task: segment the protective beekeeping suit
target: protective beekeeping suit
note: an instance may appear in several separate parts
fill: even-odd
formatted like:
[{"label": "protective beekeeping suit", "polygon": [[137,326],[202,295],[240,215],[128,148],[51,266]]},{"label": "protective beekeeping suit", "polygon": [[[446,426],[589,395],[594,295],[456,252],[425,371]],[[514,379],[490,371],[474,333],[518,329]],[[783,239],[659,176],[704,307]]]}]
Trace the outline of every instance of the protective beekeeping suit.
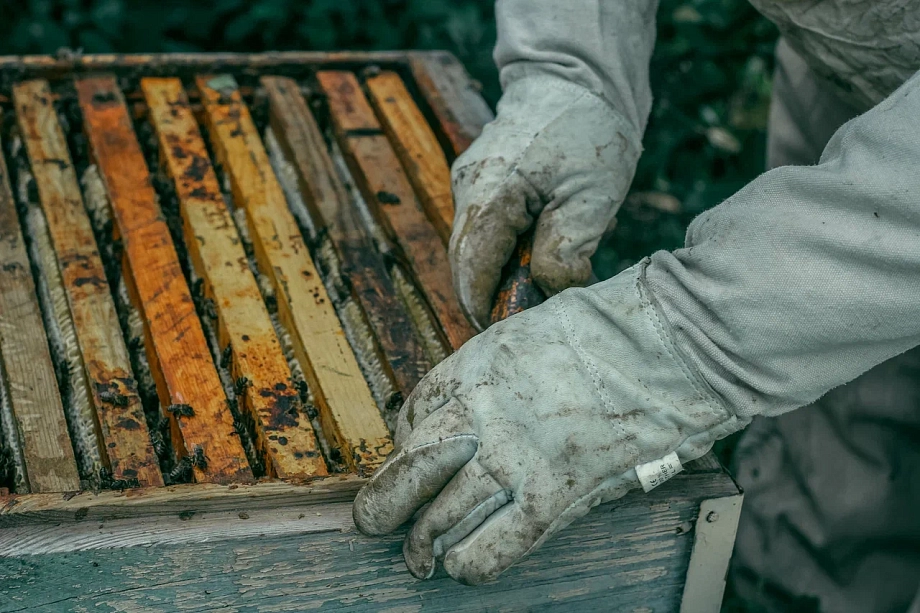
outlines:
[{"label": "protective beekeeping suit", "polygon": [[769,171],[691,224],[683,250],[657,253],[608,281],[580,289],[590,276],[590,258],[632,181],[651,101],[647,69],[654,42],[656,2],[648,0],[499,0],[496,7],[499,38],[495,53],[504,91],[495,120],[452,168],[457,215],[450,247],[456,289],[471,321],[484,328],[498,277],[520,233],[537,224],[532,269],[543,289],[556,295],[544,304],[487,329],[425,378],[402,410],[394,454],[355,501],[355,520],[366,533],[389,532],[433,499],[406,539],[404,552],[411,572],[429,577],[438,558],[452,577],[471,584],[491,579],[592,507],[646,484],[645,464],[675,454],[682,464],[701,455],[717,440],[755,421],[738,448],[738,474],[747,494],[733,570],[739,590],[777,611],[788,610],[796,597],[816,597],[822,611],[906,611],[914,600],[920,580],[920,355],[911,349],[920,344],[920,73],[920,2],[909,0],[758,0],[757,7],[782,29],[769,138]]}]

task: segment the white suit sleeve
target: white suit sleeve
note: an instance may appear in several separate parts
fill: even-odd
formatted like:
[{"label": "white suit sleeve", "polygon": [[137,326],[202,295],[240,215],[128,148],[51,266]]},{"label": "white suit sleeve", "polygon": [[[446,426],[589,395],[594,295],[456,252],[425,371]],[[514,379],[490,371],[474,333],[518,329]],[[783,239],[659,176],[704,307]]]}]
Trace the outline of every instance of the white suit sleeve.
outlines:
[{"label": "white suit sleeve", "polygon": [[852,380],[875,365],[920,344],[920,72],[879,105],[841,127],[828,144],[818,165],[806,167],[783,166],[761,176],[727,201],[697,218],[688,230],[685,249],[654,254],[646,270],[646,283],[671,328],[675,345],[735,414],[744,418],[757,414],[775,415],[808,404],[832,388]]},{"label": "white suit sleeve", "polygon": [[627,118],[640,136],[644,131],[651,105],[651,93],[649,85],[649,62],[655,42],[655,14],[658,0],[496,0],[496,15],[498,37],[494,55],[503,88],[528,76],[556,76],[568,82],[578,84],[604,99]]}]

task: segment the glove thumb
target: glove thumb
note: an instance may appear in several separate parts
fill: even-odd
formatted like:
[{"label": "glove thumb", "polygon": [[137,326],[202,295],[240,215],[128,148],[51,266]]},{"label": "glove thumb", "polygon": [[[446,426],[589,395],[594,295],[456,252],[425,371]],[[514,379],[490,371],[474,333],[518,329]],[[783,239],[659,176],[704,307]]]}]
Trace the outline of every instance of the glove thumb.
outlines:
[{"label": "glove thumb", "polygon": [[520,174],[513,171],[502,157],[488,157],[468,166],[454,167],[454,196],[459,204],[449,251],[455,290],[464,313],[471,323],[480,330],[488,327],[493,298],[500,281],[502,269],[514,251],[518,235],[529,228],[533,220],[527,205],[528,199],[539,201],[535,191]]}]

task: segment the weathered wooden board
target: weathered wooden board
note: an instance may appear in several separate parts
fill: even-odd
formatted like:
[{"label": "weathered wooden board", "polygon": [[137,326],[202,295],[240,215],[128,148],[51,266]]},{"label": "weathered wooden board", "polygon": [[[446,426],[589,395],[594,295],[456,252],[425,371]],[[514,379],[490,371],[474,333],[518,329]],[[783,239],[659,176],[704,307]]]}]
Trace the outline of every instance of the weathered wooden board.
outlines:
[{"label": "weathered wooden board", "polygon": [[435,134],[409,92],[399,75],[391,71],[384,71],[367,79],[366,84],[370,99],[384,128],[400,159],[407,175],[424,207],[429,219],[447,246],[449,240],[454,217],[454,207],[452,194],[450,169],[443,150]]},{"label": "weathered wooden board", "polygon": [[172,415],[174,445],[181,448],[182,455],[194,454],[199,447],[207,458],[206,467],[196,463],[194,474],[196,481],[230,482],[251,480],[253,476],[234,428],[233,421],[218,374],[209,354],[208,346],[173,244],[151,183],[148,169],[121,93],[113,77],[100,76],[77,79],[76,86],[91,152],[99,167],[110,201],[117,230],[124,244],[125,277],[145,324],[147,355],[156,379],[160,400],[164,405],[183,404],[193,407],[194,416]]},{"label": "weathered wooden board", "polygon": [[66,141],[52,104],[50,87],[45,80],[21,82],[13,90],[21,135],[27,151],[42,207],[48,226],[72,317],[96,416],[100,450],[113,479],[146,486],[164,485],[157,458],[151,444],[146,421],[115,307],[88,215],[86,211]]},{"label": "weathered wooden board", "polygon": [[341,274],[348,279],[353,295],[360,304],[381,348],[384,359],[400,392],[406,398],[430,367],[407,313],[399,301],[382,259],[376,249],[336,171],[319,128],[296,84],[292,79],[265,76],[261,81],[267,92],[271,109],[271,125],[286,155],[293,163],[304,200],[318,228],[325,231],[332,243],[341,266]]},{"label": "weathered wooden board", "polygon": [[324,72],[317,73],[317,78],[326,96],[338,140],[368,204],[374,207],[378,217],[398,242],[421,289],[453,349],[457,349],[475,333],[463,315],[451,284],[451,275],[445,246],[427,217],[407,178],[395,153],[352,72]]},{"label": "weathered wooden board", "polygon": [[247,377],[251,383],[242,394],[243,405],[253,418],[257,444],[268,460],[269,474],[281,478],[303,478],[328,474],[311,425],[291,379],[291,374],[240,239],[224,200],[204,142],[181,83],[178,79],[148,79],[140,82],[158,136],[161,159],[174,184],[181,208],[187,247],[197,273],[204,281],[205,292],[216,304],[221,348],[231,347],[233,377]]},{"label": "weathered wooden board", "polygon": [[280,319],[295,340],[295,349],[315,398],[324,432],[342,451],[342,457],[352,471],[369,472],[383,462],[392,447],[388,431],[346,338],[325,288],[287,204],[283,191],[272,169],[266,152],[247,108],[242,101],[234,79],[228,75],[215,76],[199,76],[196,80],[204,104],[213,148],[230,180],[235,203],[245,210],[259,266],[272,281],[277,296]]},{"label": "weathered wooden board", "polygon": [[10,444],[18,441],[18,448],[5,450],[21,464],[14,477],[15,487],[22,492],[56,492],[80,489],[79,477],[36,293],[26,249],[18,220],[5,160],[0,154],[0,358],[2,362],[0,386],[4,386],[12,414],[10,426],[16,428],[16,432],[7,434],[4,441]]},{"label": "weathered wooden board", "polygon": [[[172,485],[161,488],[144,488],[122,491],[81,492],[0,496],[0,529],[31,524],[64,524],[86,521],[92,523],[107,522],[116,519],[134,519],[171,516],[186,510],[196,513],[213,513],[237,510],[249,504],[267,508],[281,508],[302,505],[321,505],[352,501],[360,488],[368,480],[354,475],[336,475],[306,483],[274,481],[245,484],[222,485],[209,483]],[[711,452],[700,459],[687,463],[683,472],[672,480],[677,483],[692,475],[707,475],[710,480],[721,483],[732,492],[738,493]],[[4,549],[0,548],[0,556],[4,555]],[[638,495],[633,494],[625,500]]]},{"label": "weathered wooden board", "polygon": [[[67,525],[84,522],[98,524],[120,519],[126,519],[139,522],[144,518],[173,517],[185,512],[197,514],[248,510],[252,508],[279,508],[351,502],[366,479],[352,475],[335,475],[323,479],[300,483],[274,480],[247,484],[220,485],[212,483],[172,485],[160,488],[141,488],[124,491],[76,492],[0,496],[0,529],[34,525]],[[18,546],[15,541],[3,541],[0,557],[7,555],[8,547]],[[104,546],[120,546],[116,540]]]},{"label": "weathered wooden board", "polygon": [[433,126],[446,151],[456,156],[466,150],[479,134],[483,126],[493,119],[493,115],[461,63],[451,54],[445,52],[413,53],[409,60],[412,76],[434,119]]},{"label": "weathered wooden board", "polygon": [[[88,550],[0,559],[0,611],[48,611],[63,610],[124,611],[222,610],[237,611],[499,611],[542,610],[676,613],[693,542],[694,526],[702,500],[737,494],[727,478],[699,475],[681,475],[648,495],[633,494],[618,502],[598,507],[492,583],[472,589],[454,583],[441,571],[429,581],[417,581],[406,572],[402,559],[402,532],[386,538],[368,538],[353,530],[348,502],[296,509],[278,508],[276,522],[286,524],[293,533],[245,539],[240,536],[248,522],[275,523],[249,512],[253,508],[245,505],[219,513],[191,515],[183,522],[177,512],[172,521],[193,531],[197,523],[203,538],[220,531],[233,537],[174,545],[102,549],[89,532],[71,548]],[[51,526],[34,528],[29,536],[55,551],[61,551]],[[105,523],[99,533],[122,532],[124,524],[114,521]],[[123,533],[121,540],[130,542],[131,536]]]}]

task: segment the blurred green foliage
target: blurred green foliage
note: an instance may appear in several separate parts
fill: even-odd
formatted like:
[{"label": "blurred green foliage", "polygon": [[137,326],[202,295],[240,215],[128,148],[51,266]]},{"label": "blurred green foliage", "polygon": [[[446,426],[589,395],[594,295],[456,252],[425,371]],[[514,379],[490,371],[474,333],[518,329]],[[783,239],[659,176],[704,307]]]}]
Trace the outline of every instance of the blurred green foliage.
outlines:
[{"label": "blurred green foliage", "polygon": [[491,0],[36,0],[0,2],[0,54],[53,53],[62,46],[81,50],[85,53],[131,53],[212,51],[319,50],[350,49],[446,48],[452,50],[487,86],[486,94],[494,101],[499,93],[491,61],[491,49],[496,35]]},{"label": "blurred green foliage", "polygon": [[[658,16],[658,40],[651,71],[655,101],[630,201],[620,214],[617,228],[604,242],[594,262],[599,275],[605,278],[657,249],[680,247],[687,222],[700,212],[722,201],[763,169],[764,135],[776,29],[743,0],[661,0]],[[85,53],[300,50],[439,48],[454,52],[483,86],[483,94],[493,106],[501,93],[490,55],[495,38],[493,0],[204,0],[196,2],[169,0],[27,0],[0,4],[0,54],[52,53],[65,46]]]},{"label": "blurred green foliage", "polygon": [[743,0],[662,0],[658,15],[658,38],[651,65],[651,84],[655,98],[631,195],[621,212],[614,232],[604,240],[595,259],[595,268],[602,279],[623,269],[657,249],[674,249],[682,246],[686,225],[698,214],[724,200],[764,170],[765,130],[772,82],[773,50],[777,35],[776,28]]}]

